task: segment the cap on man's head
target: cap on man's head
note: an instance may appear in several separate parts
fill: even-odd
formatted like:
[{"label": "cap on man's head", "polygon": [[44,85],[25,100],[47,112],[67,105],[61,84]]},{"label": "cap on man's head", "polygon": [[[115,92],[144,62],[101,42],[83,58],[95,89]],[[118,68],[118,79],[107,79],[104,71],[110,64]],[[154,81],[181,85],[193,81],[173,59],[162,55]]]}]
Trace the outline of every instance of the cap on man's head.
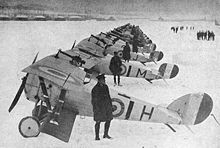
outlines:
[{"label": "cap on man's head", "polygon": [[96,77],[98,80],[103,79],[105,79],[105,74],[101,74]]}]

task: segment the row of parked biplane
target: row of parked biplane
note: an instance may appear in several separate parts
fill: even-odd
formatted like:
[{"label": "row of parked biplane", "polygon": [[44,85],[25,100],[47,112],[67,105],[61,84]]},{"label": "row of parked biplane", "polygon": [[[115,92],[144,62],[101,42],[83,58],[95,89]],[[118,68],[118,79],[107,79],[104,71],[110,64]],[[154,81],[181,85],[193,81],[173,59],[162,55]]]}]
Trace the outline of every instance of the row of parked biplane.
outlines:
[{"label": "row of parked biplane", "polygon": [[[24,91],[27,99],[35,102],[35,106],[32,112],[32,116],[24,117],[19,124],[19,131],[23,137],[34,137],[38,136],[40,132],[46,133],[55,137],[68,143],[76,116],[77,115],[93,117],[91,101],[91,90],[94,86],[94,82],[98,74],[103,73],[107,75],[112,75],[109,66],[112,55],[116,50],[121,58],[123,57],[122,46],[127,42],[132,45],[134,36],[138,39],[138,52],[130,52],[131,57],[130,61],[137,61],[142,63],[153,62],[155,63],[163,58],[163,52],[155,50],[156,46],[142,31],[139,27],[130,24],[126,24],[106,33],[101,33],[97,35],[92,35],[75,45],[69,50],[65,51],[59,50],[56,54],[48,56],[36,62],[37,54],[32,64],[23,70],[26,74],[18,91],[9,109],[9,112],[15,107],[24,89]],[[151,122],[163,123],[175,131],[169,124],[175,124],[194,125],[202,122],[208,117],[212,109],[213,103],[211,97],[205,93],[188,94],[181,97],[171,103],[168,107],[164,107],[145,102],[123,93],[118,92],[110,88],[110,94],[112,98],[113,108],[113,116],[118,119]],[[159,69],[150,70],[142,68],[132,62],[123,62],[121,76],[143,78],[150,82],[159,79],[170,79],[174,77],[178,74],[179,70],[178,65],[165,63],[160,65]]]}]

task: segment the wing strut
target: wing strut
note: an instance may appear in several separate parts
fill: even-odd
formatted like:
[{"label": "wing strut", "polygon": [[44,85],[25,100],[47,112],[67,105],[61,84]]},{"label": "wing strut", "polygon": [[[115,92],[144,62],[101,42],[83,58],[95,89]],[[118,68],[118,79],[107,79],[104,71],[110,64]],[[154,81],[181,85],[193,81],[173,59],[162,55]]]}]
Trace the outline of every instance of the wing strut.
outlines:
[{"label": "wing strut", "polygon": [[59,96],[58,101],[54,108],[52,112],[48,114],[47,118],[44,121],[40,129],[41,132],[48,134],[57,138],[65,142],[68,142],[71,135],[73,125],[75,121],[76,115],[79,113],[76,111],[74,111],[66,106],[69,105],[65,103],[65,98],[67,90],[62,88]]},{"label": "wing strut", "polygon": [[43,93],[43,98],[46,100],[44,100],[46,104],[49,111],[51,111],[51,105],[49,99],[48,92],[47,94],[47,89],[45,84],[44,79],[43,77],[39,77],[39,78],[41,89]]}]

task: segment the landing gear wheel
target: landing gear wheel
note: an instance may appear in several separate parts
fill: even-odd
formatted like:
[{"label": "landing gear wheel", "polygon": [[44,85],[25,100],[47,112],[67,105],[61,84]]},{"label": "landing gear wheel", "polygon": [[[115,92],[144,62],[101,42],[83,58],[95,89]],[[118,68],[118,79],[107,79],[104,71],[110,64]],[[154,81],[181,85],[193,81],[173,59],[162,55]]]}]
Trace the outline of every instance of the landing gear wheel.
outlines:
[{"label": "landing gear wheel", "polygon": [[40,131],[39,128],[40,130],[40,123],[36,117],[29,116],[24,118],[20,121],[18,128],[19,128],[19,130],[20,134],[24,137],[26,138],[33,137],[37,137],[39,135]]}]

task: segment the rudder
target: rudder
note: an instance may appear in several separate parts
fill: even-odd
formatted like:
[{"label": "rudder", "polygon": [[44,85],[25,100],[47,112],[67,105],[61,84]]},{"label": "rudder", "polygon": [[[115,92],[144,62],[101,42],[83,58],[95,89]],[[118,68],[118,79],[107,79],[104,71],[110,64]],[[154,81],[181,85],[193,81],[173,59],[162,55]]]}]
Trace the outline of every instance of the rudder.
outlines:
[{"label": "rudder", "polygon": [[160,61],[163,57],[164,56],[163,52],[159,51],[155,51],[150,53],[150,58],[156,61]]},{"label": "rudder", "polygon": [[188,94],[181,97],[171,103],[171,104],[166,108],[170,110],[178,113],[182,119],[182,122],[179,124],[190,125],[194,125],[198,124],[202,122],[208,117],[211,112],[213,107],[213,103],[212,99],[208,94],[204,93],[196,93],[192,94]]},{"label": "rudder", "polygon": [[169,79],[173,78],[177,75],[179,71],[179,67],[177,65],[173,64],[163,63],[160,67],[159,69],[160,75],[163,79]]}]

